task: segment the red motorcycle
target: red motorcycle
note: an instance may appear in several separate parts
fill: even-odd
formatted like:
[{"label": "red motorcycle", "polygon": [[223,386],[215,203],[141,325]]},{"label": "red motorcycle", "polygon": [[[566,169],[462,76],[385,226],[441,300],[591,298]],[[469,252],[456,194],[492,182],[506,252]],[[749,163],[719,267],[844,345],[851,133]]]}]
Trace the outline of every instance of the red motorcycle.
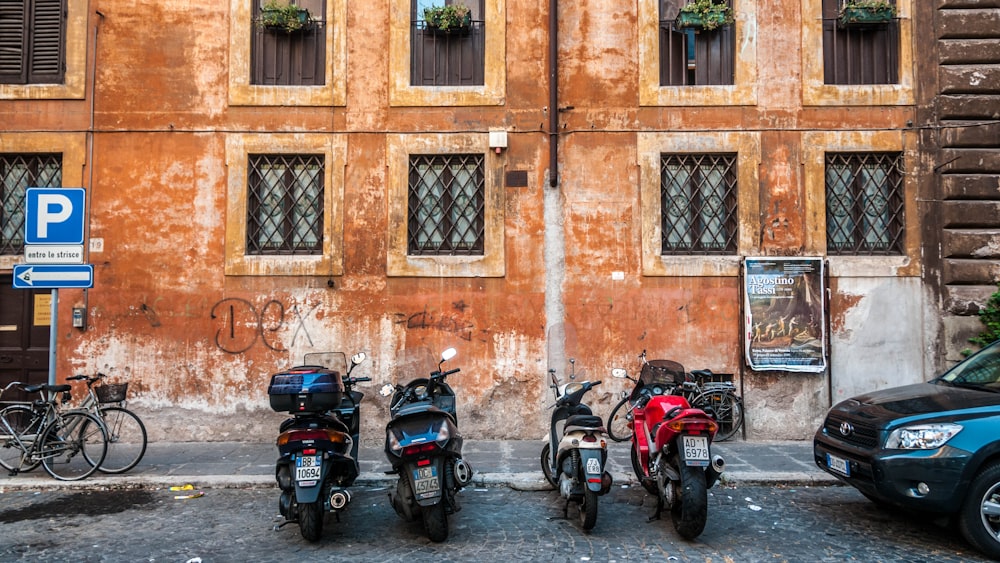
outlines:
[{"label": "red motorcycle", "polygon": [[[644,488],[658,499],[656,514],[649,520],[659,519],[664,506],[669,509],[676,530],[684,538],[693,539],[703,532],[707,519],[707,490],[717,482],[724,469],[724,461],[721,456],[711,454],[711,444],[718,430],[718,425],[711,411],[692,408],[684,397],[677,394],[684,382],[686,373],[682,365],[670,360],[646,360],[644,351],[640,358],[643,363],[639,378],[629,396],[633,428],[631,458],[633,469]],[[629,378],[625,369],[615,367],[611,374],[617,378]]]}]

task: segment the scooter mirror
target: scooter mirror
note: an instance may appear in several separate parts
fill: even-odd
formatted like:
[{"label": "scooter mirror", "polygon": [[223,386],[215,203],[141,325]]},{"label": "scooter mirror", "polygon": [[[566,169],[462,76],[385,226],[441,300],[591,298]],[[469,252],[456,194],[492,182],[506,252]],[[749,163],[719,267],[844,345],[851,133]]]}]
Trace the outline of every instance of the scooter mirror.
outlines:
[{"label": "scooter mirror", "polygon": [[444,350],[441,355],[442,361],[447,361],[454,357],[457,353],[456,349],[452,348],[447,348],[449,349]]},{"label": "scooter mirror", "polygon": [[351,357],[352,363],[356,365],[360,364],[365,361],[367,357],[364,352],[360,352]]},{"label": "scooter mirror", "polygon": [[622,368],[613,368],[611,372],[612,376],[616,378],[624,378],[628,375],[627,374],[626,370]]},{"label": "scooter mirror", "polygon": [[386,384],[380,388],[379,393],[381,396],[386,397],[392,395],[395,390],[394,385],[390,384]]}]

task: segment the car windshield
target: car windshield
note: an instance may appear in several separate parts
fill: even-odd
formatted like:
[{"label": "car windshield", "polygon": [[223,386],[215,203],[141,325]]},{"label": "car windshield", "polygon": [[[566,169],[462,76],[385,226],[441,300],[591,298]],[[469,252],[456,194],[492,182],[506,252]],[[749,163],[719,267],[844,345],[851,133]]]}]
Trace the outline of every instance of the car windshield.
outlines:
[{"label": "car windshield", "polygon": [[980,388],[1000,392],[1000,341],[998,341],[965,360],[941,376],[938,381],[958,386]]}]

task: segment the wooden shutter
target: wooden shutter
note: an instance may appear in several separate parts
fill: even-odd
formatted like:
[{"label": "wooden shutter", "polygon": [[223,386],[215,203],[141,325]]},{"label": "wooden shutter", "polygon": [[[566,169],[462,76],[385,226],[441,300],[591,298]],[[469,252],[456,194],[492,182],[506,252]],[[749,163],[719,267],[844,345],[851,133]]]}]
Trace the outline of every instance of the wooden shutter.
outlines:
[{"label": "wooden shutter", "polygon": [[0,83],[22,83],[26,81],[24,60],[25,50],[24,40],[25,30],[25,0],[0,0]]},{"label": "wooden shutter", "polygon": [[33,4],[32,31],[30,38],[28,77],[28,83],[62,83],[64,66],[63,62],[65,21],[66,11],[63,5],[65,0],[34,0]]},{"label": "wooden shutter", "polygon": [[17,84],[52,83],[62,83],[64,78],[65,28],[66,17],[65,0],[0,0],[0,83]]}]

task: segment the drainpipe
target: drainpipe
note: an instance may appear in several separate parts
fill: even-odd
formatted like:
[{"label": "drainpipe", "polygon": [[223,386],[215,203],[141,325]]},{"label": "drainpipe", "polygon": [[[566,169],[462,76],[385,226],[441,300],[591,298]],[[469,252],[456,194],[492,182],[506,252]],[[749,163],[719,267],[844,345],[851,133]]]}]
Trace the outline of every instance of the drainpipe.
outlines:
[{"label": "drainpipe", "polygon": [[559,123],[558,68],[558,0],[550,0],[549,5],[549,65],[550,69],[549,82],[549,169],[550,173],[549,184],[552,188],[558,187],[559,180],[558,169],[558,129]]}]

